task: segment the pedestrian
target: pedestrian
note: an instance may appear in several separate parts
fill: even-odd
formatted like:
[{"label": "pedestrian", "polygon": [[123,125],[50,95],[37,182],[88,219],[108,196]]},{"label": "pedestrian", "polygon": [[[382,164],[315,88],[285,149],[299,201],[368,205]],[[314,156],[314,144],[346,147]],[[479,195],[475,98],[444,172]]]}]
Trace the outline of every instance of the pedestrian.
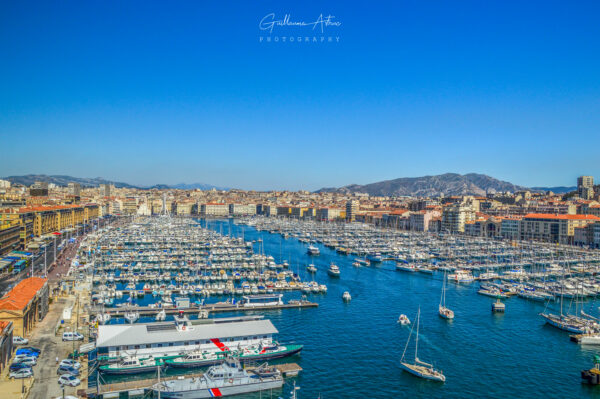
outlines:
[{"label": "pedestrian", "polygon": [[59,358],[57,355],[56,359],[56,363],[58,366],[59,362]]}]

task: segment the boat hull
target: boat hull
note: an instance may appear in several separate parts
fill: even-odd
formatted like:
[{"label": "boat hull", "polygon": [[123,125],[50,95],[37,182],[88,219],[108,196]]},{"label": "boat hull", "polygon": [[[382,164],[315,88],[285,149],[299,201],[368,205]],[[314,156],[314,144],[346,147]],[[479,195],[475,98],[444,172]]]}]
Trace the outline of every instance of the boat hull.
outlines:
[{"label": "boat hull", "polygon": [[421,378],[430,380],[434,381],[443,382],[445,381],[445,376],[439,373],[434,374],[427,371],[428,369],[422,366],[415,365],[407,363],[401,362],[400,364],[402,369],[407,372],[413,375]]},{"label": "boat hull", "polygon": [[101,366],[99,369],[102,374],[111,375],[130,375],[149,372],[155,372],[158,368],[163,366],[144,366],[132,368],[113,368],[106,366]]}]

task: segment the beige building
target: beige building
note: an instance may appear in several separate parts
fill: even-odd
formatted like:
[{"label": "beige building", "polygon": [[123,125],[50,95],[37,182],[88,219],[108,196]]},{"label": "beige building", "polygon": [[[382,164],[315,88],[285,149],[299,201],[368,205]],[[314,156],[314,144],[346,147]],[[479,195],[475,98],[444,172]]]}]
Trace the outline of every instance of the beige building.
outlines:
[{"label": "beige building", "polygon": [[520,224],[520,240],[534,240],[565,244],[572,244],[574,241],[574,229],[580,227],[585,227],[587,224],[600,221],[600,218],[592,215],[566,215],[544,214],[529,214],[524,216]]},{"label": "beige building", "polygon": [[454,204],[444,208],[442,215],[442,231],[446,231],[452,233],[464,233],[465,229],[465,223],[474,220],[476,215],[474,210],[470,205],[462,204]]}]

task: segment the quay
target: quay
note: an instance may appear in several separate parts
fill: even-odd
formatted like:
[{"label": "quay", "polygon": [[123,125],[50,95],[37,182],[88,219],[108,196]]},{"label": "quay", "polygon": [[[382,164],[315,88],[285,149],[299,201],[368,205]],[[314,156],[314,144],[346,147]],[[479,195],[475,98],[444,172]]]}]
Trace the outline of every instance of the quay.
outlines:
[{"label": "quay", "polygon": [[238,312],[245,312],[269,310],[294,309],[307,308],[315,308],[319,306],[318,303],[303,300],[299,301],[290,301],[284,304],[265,305],[257,306],[241,306],[238,304],[210,304],[198,307],[182,308],[159,308],[146,306],[142,307],[124,308],[105,308],[98,306],[91,307],[91,313],[108,313],[112,316],[123,317],[125,313],[133,311],[137,312],[142,316],[154,316],[162,310],[168,315],[174,315],[182,312],[185,314],[195,314],[204,311],[211,313]]},{"label": "quay", "polygon": [[[96,398],[101,396],[105,399],[112,398],[120,398],[121,394],[128,393],[128,396],[137,395],[144,396],[144,391],[149,389],[159,380],[156,378],[142,379],[119,382],[107,384],[98,384],[95,388],[87,389],[86,393],[86,397],[91,398]],[[292,377],[298,375],[303,369],[296,363],[284,363],[272,365],[285,377]],[[181,375],[161,377],[161,381],[165,381],[174,380],[182,378],[193,378],[202,377],[203,372]],[[246,366],[245,369],[250,370],[257,368],[257,364],[250,366]]]}]

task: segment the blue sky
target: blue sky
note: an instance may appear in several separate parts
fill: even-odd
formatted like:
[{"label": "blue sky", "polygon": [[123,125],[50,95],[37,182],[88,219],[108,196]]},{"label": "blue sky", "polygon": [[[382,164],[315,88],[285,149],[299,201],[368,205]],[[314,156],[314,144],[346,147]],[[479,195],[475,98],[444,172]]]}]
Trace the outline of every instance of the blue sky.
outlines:
[{"label": "blue sky", "polygon": [[[309,189],[449,172],[478,172],[527,186],[573,185],[578,174],[600,175],[598,149],[600,145],[600,31],[598,2],[520,1],[371,1],[209,0],[168,2],[164,1],[0,2],[0,175],[39,173],[105,178],[137,184],[196,182],[250,189]],[[335,16],[342,26],[325,28],[325,36],[339,36],[339,43],[260,42],[259,20],[271,12],[279,19],[288,13],[293,21],[315,21],[320,14]],[[277,27],[271,37],[313,36],[310,27]]]}]

